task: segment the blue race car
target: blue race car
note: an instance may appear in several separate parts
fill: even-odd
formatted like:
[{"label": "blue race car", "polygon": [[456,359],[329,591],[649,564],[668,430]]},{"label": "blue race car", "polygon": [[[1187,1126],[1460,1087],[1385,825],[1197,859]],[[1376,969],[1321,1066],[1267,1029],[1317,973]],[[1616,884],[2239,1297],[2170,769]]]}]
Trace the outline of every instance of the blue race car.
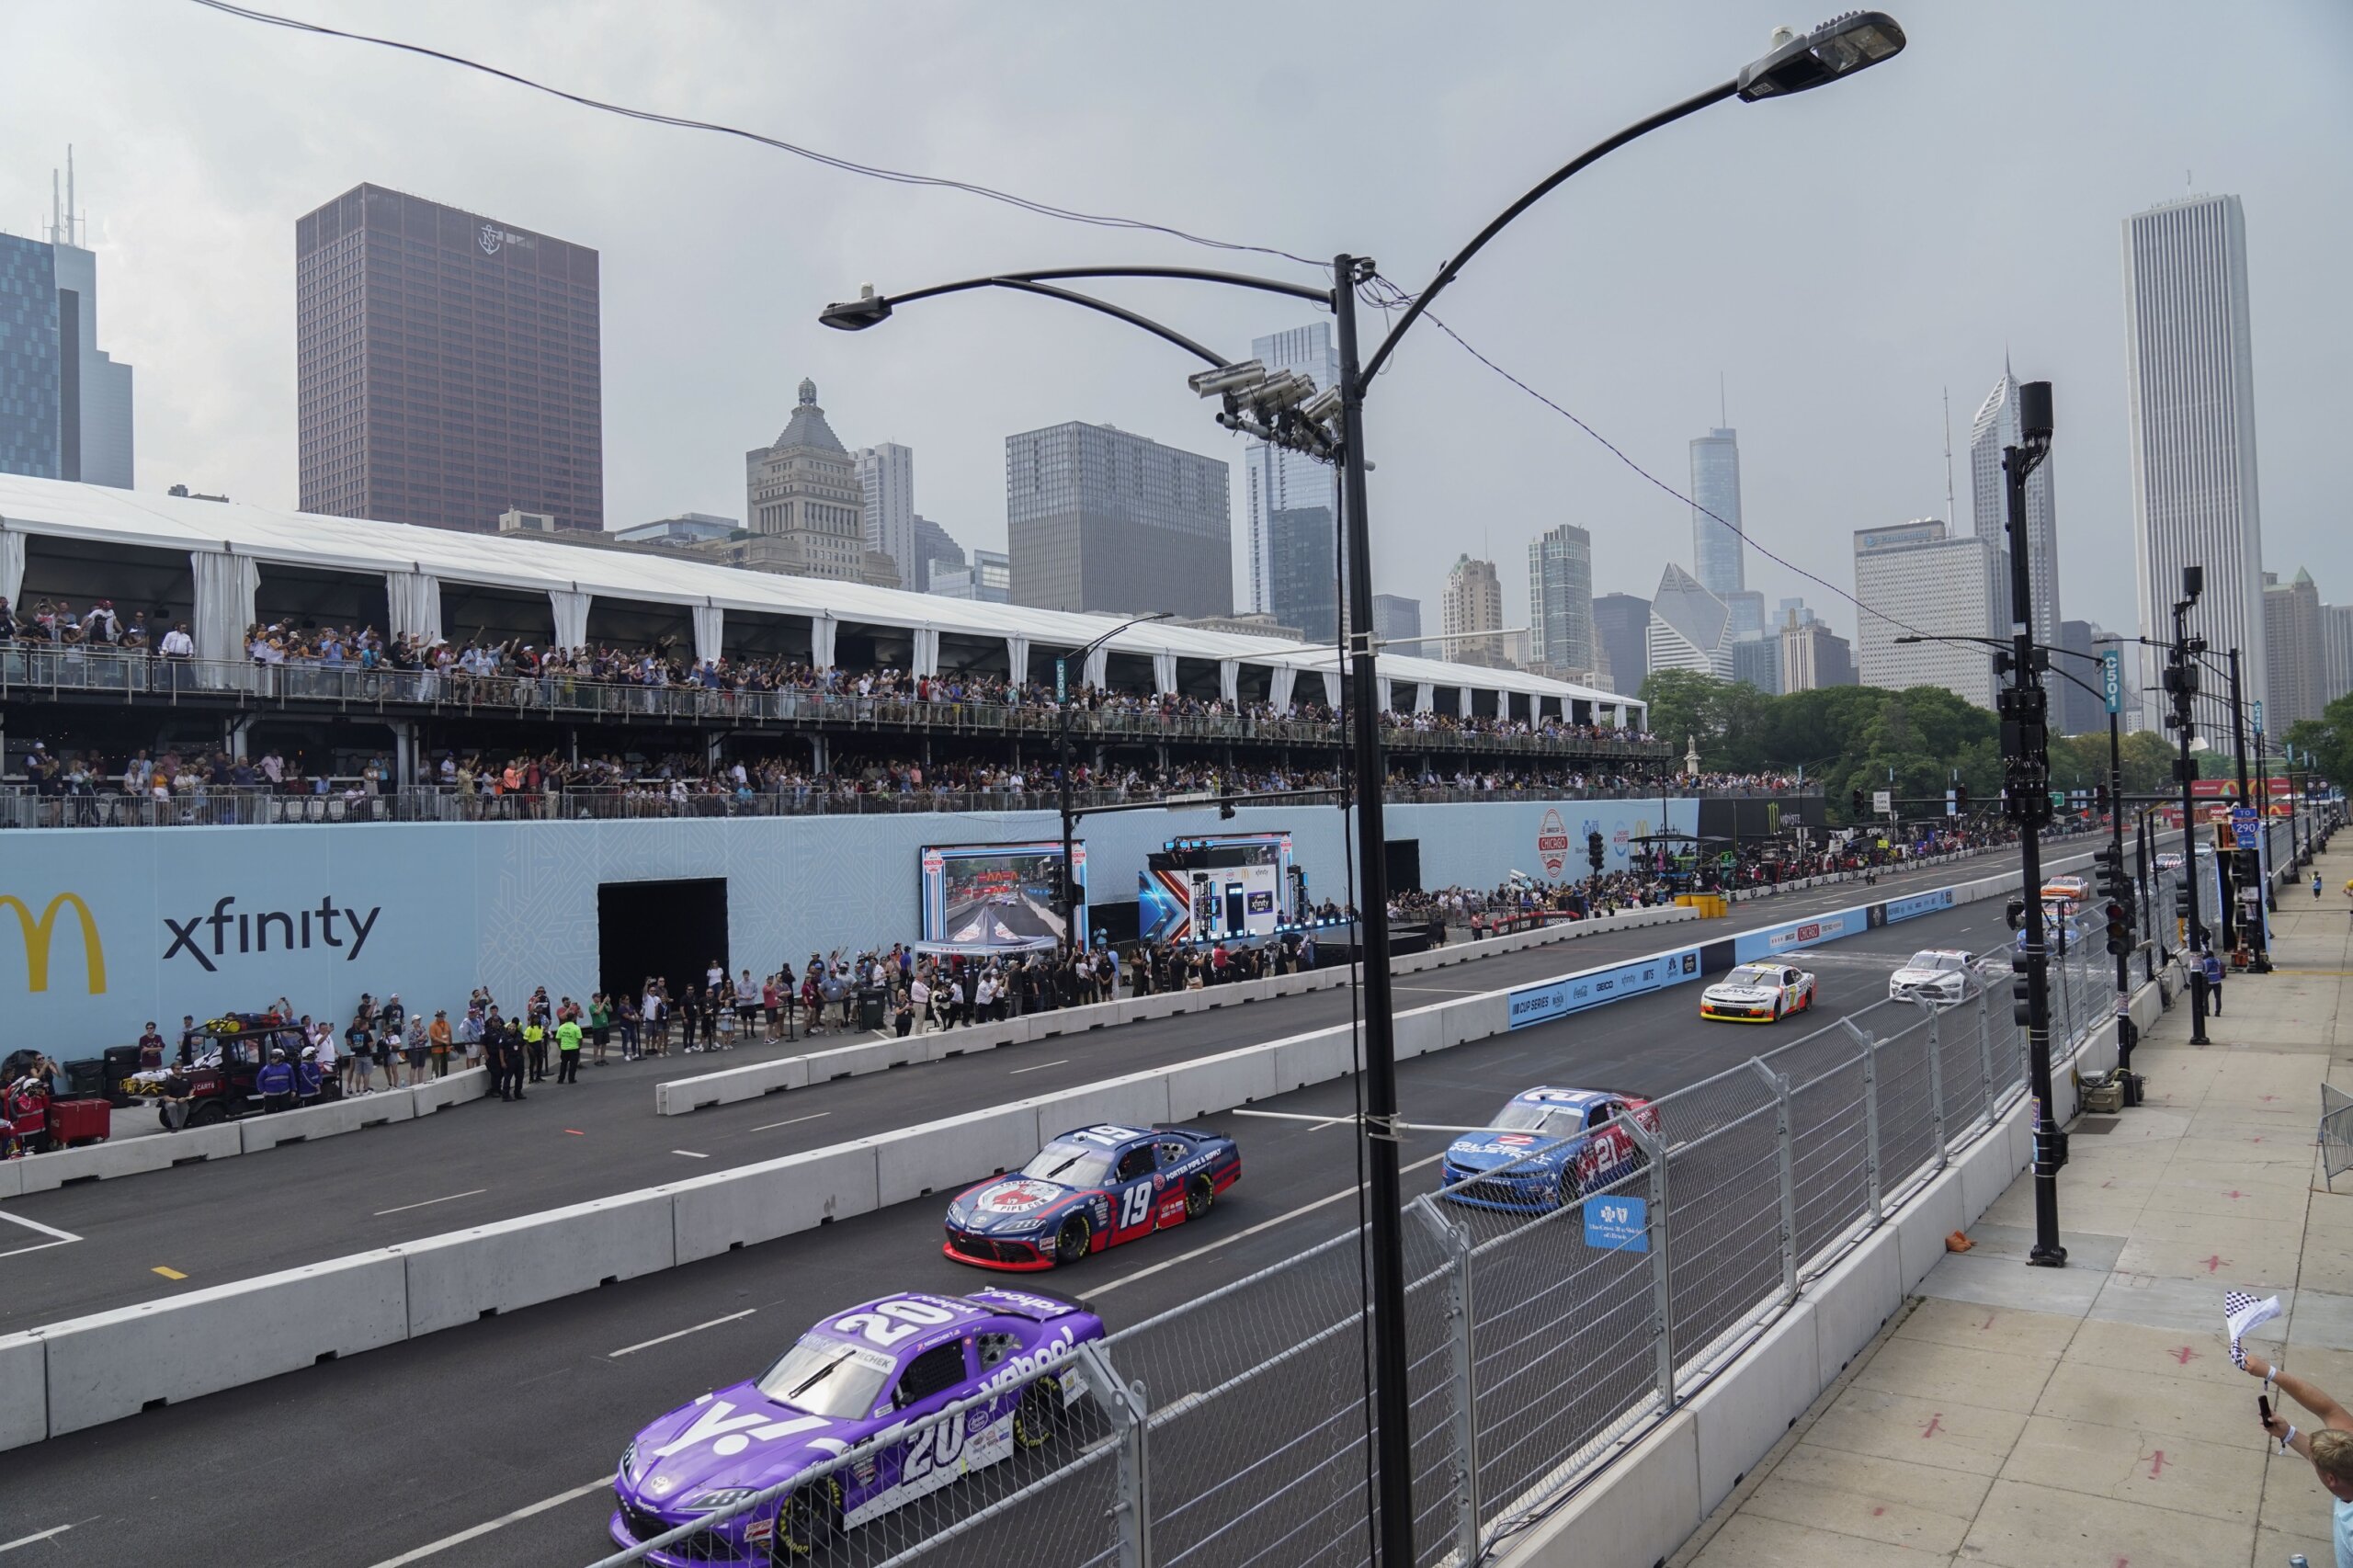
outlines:
[{"label": "blue race car", "polygon": [[1020,1172],[984,1182],[957,1196],[947,1212],[944,1254],[956,1261],[998,1269],[1028,1272],[1045,1269],[1205,1215],[1220,1194],[1238,1180],[1242,1162],[1234,1141],[1213,1132],[1172,1127],[1146,1130],[1117,1125],[1099,1125],[1064,1133],[1051,1141]]},{"label": "blue race car", "polygon": [[986,1288],[963,1297],[910,1293],[872,1301],[815,1325],[758,1378],[710,1392],[643,1427],[623,1452],[614,1484],[618,1506],[608,1526],[612,1539],[625,1548],[726,1509],[816,1463],[973,1395],[995,1392],[995,1399],[920,1432],[915,1441],[888,1445],[756,1511],[725,1518],[647,1559],[668,1568],[717,1564],[766,1565],[808,1555],[827,1540],[978,1469],[1050,1441],[1086,1386],[1075,1364],[1052,1370],[1105,1331],[1100,1318],[1055,1300],[1017,1291]]},{"label": "blue race car", "polygon": [[1618,1119],[1631,1118],[1654,1134],[1659,1130],[1656,1108],[1645,1098],[1604,1091],[1543,1086],[1522,1092],[1506,1104],[1488,1130],[1458,1138],[1446,1152],[1442,1163],[1440,1198],[1472,1206],[1519,1211],[1541,1211],[1573,1205],[1586,1192],[1606,1187],[1643,1165],[1643,1153]]}]

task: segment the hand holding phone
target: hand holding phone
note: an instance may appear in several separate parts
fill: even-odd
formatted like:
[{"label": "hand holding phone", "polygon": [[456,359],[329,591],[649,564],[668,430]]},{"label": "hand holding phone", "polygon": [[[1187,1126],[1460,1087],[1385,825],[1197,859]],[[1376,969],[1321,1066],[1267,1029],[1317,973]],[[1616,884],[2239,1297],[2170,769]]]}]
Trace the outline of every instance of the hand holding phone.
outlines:
[{"label": "hand holding phone", "polygon": [[2273,1413],[2267,1395],[2258,1394],[2257,1403],[2260,1421],[2268,1431],[2273,1419]]}]

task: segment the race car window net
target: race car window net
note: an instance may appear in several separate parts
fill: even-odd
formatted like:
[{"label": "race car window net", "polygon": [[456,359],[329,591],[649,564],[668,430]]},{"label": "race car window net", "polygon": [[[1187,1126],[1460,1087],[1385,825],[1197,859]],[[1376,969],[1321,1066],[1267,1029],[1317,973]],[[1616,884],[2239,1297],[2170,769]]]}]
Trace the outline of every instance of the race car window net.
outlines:
[{"label": "race car window net", "polygon": [[1109,1159],[1103,1152],[1070,1144],[1050,1144],[1022,1168],[1022,1176],[1075,1187],[1104,1186],[1109,1171]]},{"label": "race car window net", "polygon": [[903,1373],[892,1399],[895,1406],[903,1409],[965,1381],[964,1344],[960,1340],[924,1352],[910,1361]]},{"label": "race car window net", "polygon": [[889,1376],[887,1366],[879,1366],[851,1345],[807,1335],[789,1351],[757,1381],[762,1394],[811,1415],[837,1418],[863,1417],[872,1409]]}]

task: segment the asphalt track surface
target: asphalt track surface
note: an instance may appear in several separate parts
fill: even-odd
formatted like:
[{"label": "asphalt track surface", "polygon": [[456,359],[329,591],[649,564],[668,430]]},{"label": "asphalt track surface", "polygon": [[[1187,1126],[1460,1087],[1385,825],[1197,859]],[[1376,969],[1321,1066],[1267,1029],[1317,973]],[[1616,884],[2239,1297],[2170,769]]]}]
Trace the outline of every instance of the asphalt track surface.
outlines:
[{"label": "asphalt track surface", "polygon": [[[641,1062],[581,1067],[578,1085],[529,1085],[523,1102],[475,1101],[423,1119],[233,1158],[24,1196],[1,1211],[79,1238],[74,1244],[0,1256],[0,1334],[34,1326],[812,1149],[1349,1021],[1352,994],[1341,988],[1094,1029],[824,1083],[672,1118],[653,1110],[654,1083],[873,1038],[855,1031],[772,1046]],[[1733,919],[1606,933],[1397,978],[1397,1006],[1407,1009],[1476,992],[1526,984],[1700,940],[1992,873],[2005,858],[1979,858],[1737,905]]]},{"label": "asphalt track surface", "polygon": [[[813,1321],[854,1303],[903,1290],[958,1292],[997,1278],[940,1257],[940,1199],[914,1201],[791,1237],[0,1455],[0,1542],[70,1526],[21,1548],[23,1562],[114,1561],[474,1567],[583,1563],[606,1552],[610,1475],[621,1447],[644,1421],[708,1390],[753,1374]],[[1019,1284],[1085,1301],[1117,1330],[1289,1258],[1355,1224],[1351,1084],[1343,1079],[1248,1108],[1336,1119],[1322,1124],[1238,1113],[1205,1119],[1244,1144],[1244,1179],[1204,1220]],[[1400,1064],[1401,1099],[1411,1120],[1478,1126],[1512,1093],[1538,1083],[1603,1086],[1656,1097],[1798,1037],[1804,1019],[1770,1028],[1700,1023],[1696,985],[1686,985]],[[175,1209],[151,1235],[190,1252],[186,1227],[210,1212],[202,1256],[259,1231],[225,1195],[176,1196],[192,1176],[294,1189],[324,1212],[303,1252],[355,1250],[391,1240],[351,1217],[412,1196],[413,1176],[356,1195],[335,1171],[296,1169],[313,1155],[399,1168],[422,1158],[453,1188],[485,1184],[502,1146],[523,1141],[532,1109],[492,1104],[404,1127],[114,1185]],[[901,1125],[930,1113],[926,1076],[954,1081],[948,1109],[1030,1092],[1015,1070],[1086,1048],[1052,1041],[770,1098],[749,1109],[769,1120],[824,1105],[836,1124],[883,1113]],[[1819,1022],[1884,998],[1886,972],[1917,947],[1995,947],[2004,937],[2000,903],[1988,901],[1860,935],[1800,961],[1820,973]],[[1530,977],[1668,945],[1677,928],[1591,939],[1528,956]],[[1412,1133],[1404,1150],[1408,1194],[1430,1189],[1447,1133]],[[447,1137],[441,1120],[465,1131],[464,1155],[394,1153],[411,1132]],[[1430,977],[1449,991],[1497,983],[1514,958]],[[1288,1342],[1237,1318],[1215,1325],[1252,1356]],[[588,1167],[608,1175],[599,1191],[635,1184],[633,1155],[616,1146]],[[706,1112],[664,1123],[718,1151],[750,1131],[704,1132]],[[1096,1036],[1082,1079],[1136,1059]],[[1191,1050],[1243,1038],[1215,1014],[1189,1039]],[[1316,1021],[1299,1000],[1267,1005],[1284,1033]],[[1215,1445],[1222,1463],[1247,1465],[1257,1431]],[[1902,891],[1893,879],[1871,890],[1833,889],[1818,908]],[[1758,908],[1742,926],[1804,912],[1794,898]],[[520,1196],[509,1212],[564,1200],[570,1187]],[[484,1142],[478,1125],[511,1114],[517,1134]],[[938,1562],[1007,1561],[975,1542]],[[818,1143],[866,1129],[819,1122]],[[1966,867],[1939,869],[1938,882],[1968,877]],[[1092,1539],[1093,1520],[1059,1523]],[[1155,1486],[1165,1445],[1155,1437]],[[1648,1314],[1632,1290],[1624,1310]]]}]

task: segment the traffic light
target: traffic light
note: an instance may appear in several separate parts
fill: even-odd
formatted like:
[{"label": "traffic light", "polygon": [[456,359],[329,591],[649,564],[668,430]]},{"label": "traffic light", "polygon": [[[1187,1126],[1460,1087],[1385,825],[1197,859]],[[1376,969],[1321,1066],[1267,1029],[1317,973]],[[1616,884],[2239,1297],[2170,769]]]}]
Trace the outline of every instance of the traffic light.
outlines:
[{"label": "traffic light", "polygon": [[1603,836],[1598,831],[1589,831],[1586,843],[1587,858],[1593,871],[1597,875],[1602,869],[1605,860],[1605,844]]},{"label": "traffic light", "polygon": [[2188,883],[2176,887],[2175,897],[2176,915],[2178,920],[2188,921],[2191,915],[2191,891]]},{"label": "traffic light", "polygon": [[1969,808],[1969,792],[1966,785],[1955,785],[1953,794],[1957,814],[1966,814]]},{"label": "traffic light", "polygon": [[2014,1022],[2021,1028],[2030,1027],[2032,985],[2031,977],[2028,972],[2021,971],[2014,974],[2012,984]]},{"label": "traffic light", "polygon": [[1855,789],[1850,791],[1850,807],[1852,814],[1859,819],[1864,816],[1868,811],[1864,792],[1859,789]]},{"label": "traffic light", "polygon": [[2132,948],[2128,905],[2120,900],[2111,899],[2105,906],[2106,926],[2106,948],[2110,956],[2128,956]]},{"label": "traffic light", "polygon": [[2103,816],[2109,813],[2110,806],[2109,789],[2107,785],[2103,783],[2095,787],[2095,805],[2097,813]]}]

